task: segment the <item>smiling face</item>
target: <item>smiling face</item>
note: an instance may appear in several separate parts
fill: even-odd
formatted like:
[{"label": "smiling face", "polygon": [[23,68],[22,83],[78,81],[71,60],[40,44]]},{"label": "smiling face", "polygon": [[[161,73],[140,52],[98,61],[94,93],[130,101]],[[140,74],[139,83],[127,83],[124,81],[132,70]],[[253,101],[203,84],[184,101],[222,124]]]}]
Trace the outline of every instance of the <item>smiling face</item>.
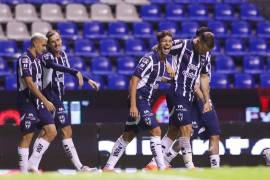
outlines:
[{"label": "smiling face", "polygon": [[55,32],[48,37],[48,49],[54,53],[55,54],[56,52],[56,54],[60,52],[61,52],[62,48],[62,40],[59,33],[55,31]]},{"label": "smiling face", "polygon": [[172,37],[168,35],[164,36],[164,37],[160,39],[158,46],[162,54],[165,55],[169,54],[170,51],[172,46]]}]

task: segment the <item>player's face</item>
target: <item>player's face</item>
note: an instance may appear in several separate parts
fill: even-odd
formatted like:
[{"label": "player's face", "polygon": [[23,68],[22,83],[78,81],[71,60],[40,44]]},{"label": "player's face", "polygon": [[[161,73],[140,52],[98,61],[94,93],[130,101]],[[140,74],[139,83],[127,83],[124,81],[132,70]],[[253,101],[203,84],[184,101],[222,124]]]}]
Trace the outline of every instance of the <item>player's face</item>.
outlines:
[{"label": "player's face", "polygon": [[49,48],[55,52],[60,52],[62,49],[62,40],[59,34],[57,33],[53,34],[49,39],[48,44]]},{"label": "player's face", "polygon": [[35,47],[37,55],[40,55],[46,51],[47,41],[48,40],[42,39],[38,39],[35,44]]},{"label": "player's face", "polygon": [[170,36],[166,36],[162,38],[159,44],[160,49],[163,54],[165,55],[169,54],[170,51],[172,46],[172,37]]}]

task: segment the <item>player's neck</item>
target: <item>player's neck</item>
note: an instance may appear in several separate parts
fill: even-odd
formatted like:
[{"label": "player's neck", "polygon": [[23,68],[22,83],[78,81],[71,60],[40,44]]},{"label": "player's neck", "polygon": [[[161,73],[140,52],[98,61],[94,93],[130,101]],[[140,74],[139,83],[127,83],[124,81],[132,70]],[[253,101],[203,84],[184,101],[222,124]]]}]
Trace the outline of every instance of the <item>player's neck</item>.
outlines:
[{"label": "player's neck", "polygon": [[35,49],[30,47],[29,49],[28,49],[31,54],[35,59],[37,56]]}]

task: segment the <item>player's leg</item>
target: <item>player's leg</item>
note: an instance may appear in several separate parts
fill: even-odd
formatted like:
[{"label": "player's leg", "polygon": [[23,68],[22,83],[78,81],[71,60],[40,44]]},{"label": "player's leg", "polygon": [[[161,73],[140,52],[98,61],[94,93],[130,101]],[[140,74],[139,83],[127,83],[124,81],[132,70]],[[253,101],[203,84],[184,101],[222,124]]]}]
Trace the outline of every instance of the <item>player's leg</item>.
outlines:
[{"label": "player's leg", "polygon": [[19,165],[20,171],[24,173],[28,172],[28,163],[29,151],[29,147],[31,143],[34,133],[25,133],[27,134],[23,134],[21,138],[17,149],[19,157]]},{"label": "player's leg", "polygon": [[212,135],[214,136],[210,136],[209,140],[209,144],[210,162],[212,168],[216,168],[220,167],[220,163],[219,148],[219,142],[220,138],[219,135]]}]

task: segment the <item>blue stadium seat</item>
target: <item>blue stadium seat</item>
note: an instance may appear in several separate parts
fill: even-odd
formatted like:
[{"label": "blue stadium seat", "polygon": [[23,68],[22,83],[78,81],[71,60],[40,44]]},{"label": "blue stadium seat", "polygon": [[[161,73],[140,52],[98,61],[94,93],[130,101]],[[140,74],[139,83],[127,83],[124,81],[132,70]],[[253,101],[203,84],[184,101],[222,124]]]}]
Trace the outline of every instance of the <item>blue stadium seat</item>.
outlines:
[{"label": "blue stadium seat", "polygon": [[227,4],[219,3],[221,4],[216,4],[215,7],[215,14],[214,16],[216,20],[229,21],[237,20],[236,19],[234,15],[234,12],[231,6],[232,5]]},{"label": "blue stadium seat", "polygon": [[169,3],[173,0],[149,0],[151,4],[155,3],[158,4],[162,4]]},{"label": "blue stadium seat", "polygon": [[3,59],[0,57],[0,76],[2,76],[10,74],[7,62]]},{"label": "blue stadium seat", "polygon": [[187,4],[191,3],[192,0],[174,0],[175,3]]},{"label": "blue stadium seat", "polygon": [[73,75],[66,74],[65,77],[65,89],[68,90],[76,90],[78,86],[77,87],[77,82],[75,78],[76,77],[71,76]]},{"label": "blue stadium seat", "polygon": [[30,44],[30,40],[24,40],[23,43],[23,51],[25,51],[29,48],[31,43]]},{"label": "blue stadium seat", "polygon": [[151,48],[156,45],[158,44],[157,38],[155,37],[150,39],[149,38],[148,44],[149,48]]},{"label": "blue stadium seat", "polygon": [[200,21],[204,21],[209,20],[207,7],[205,5],[201,4],[191,4],[190,6],[189,4],[188,10],[190,19],[193,20]]},{"label": "blue stadium seat", "polygon": [[260,75],[260,87],[263,88],[270,88],[270,74],[268,73],[263,73],[261,74]]},{"label": "blue stadium seat", "polygon": [[159,6],[155,4],[151,4],[149,5],[145,5],[141,6],[140,13],[140,15],[143,20],[150,21],[159,21],[163,19],[161,15],[162,15],[161,11]]},{"label": "blue stadium seat", "polygon": [[108,79],[108,88],[114,90],[124,90],[128,89],[129,84],[127,78],[125,76],[117,75],[111,75],[113,76],[109,76]]},{"label": "blue stadium seat", "polygon": [[235,74],[234,79],[234,87],[236,88],[245,89],[254,88],[255,86],[253,78],[250,74],[246,74],[238,73],[240,74]]},{"label": "blue stadium seat", "polygon": [[236,21],[232,23],[232,29],[231,36],[235,38],[246,38],[250,36],[251,34],[251,29],[248,23],[249,22],[243,21]]},{"label": "blue stadium seat", "polygon": [[125,53],[126,55],[137,56],[142,56],[147,52],[145,46],[144,42],[140,39],[129,39],[125,41]]},{"label": "blue stadium seat", "polygon": [[64,39],[68,39],[75,40],[78,38],[79,38],[77,25],[75,23],[71,22],[58,22],[57,25],[57,30],[61,33],[61,37]]},{"label": "blue stadium seat", "polygon": [[76,2],[76,0],[48,0],[51,2],[49,3],[54,3],[62,5],[65,5],[70,4]]},{"label": "blue stadium seat", "polygon": [[211,21],[209,22],[208,23],[208,27],[212,30],[215,35],[215,37],[219,38],[223,38],[228,36],[227,32],[227,28],[223,22],[221,21]]},{"label": "blue stadium seat", "polygon": [[244,57],[243,64],[243,69],[245,73],[256,74],[258,74],[264,71],[264,65],[263,61],[260,57],[256,56],[252,56],[248,55]]},{"label": "blue stadium seat", "polygon": [[159,31],[168,30],[174,35],[174,39],[176,35],[177,37],[177,34],[179,34],[178,30],[179,28],[176,22],[168,21],[161,21],[160,23],[159,21],[158,30]]},{"label": "blue stadium seat", "polygon": [[178,21],[187,19],[186,14],[185,16],[185,11],[182,5],[178,4],[167,4],[166,7],[166,11],[165,18],[168,20],[174,21]]},{"label": "blue stadium seat", "polygon": [[259,12],[255,4],[247,3],[245,3],[240,5],[240,15],[241,19],[246,20],[256,21],[260,21],[264,19],[259,13]]},{"label": "blue stadium seat", "polygon": [[117,68],[118,74],[123,75],[132,75],[136,66],[136,63],[134,58],[129,56],[124,56],[119,58],[118,57],[117,64]]},{"label": "blue stadium seat", "polygon": [[21,4],[25,2],[25,0],[1,0],[1,3],[8,4],[8,5],[12,5]]},{"label": "blue stadium seat", "polygon": [[69,46],[69,45],[66,40],[62,40],[62,50],[66,52],[68,56],[69,55],[71,54],[71,50]]},{"label": "blue stadium seat", "polygon": [[103,23],[95,21],[91,21],[93,22],[85,22],[83,26],[83,35],[85,38],[96,39],[101,39],[107,37],[107,36],[104,31],[104,27]]},{"label": "blue stadium seat", "polygon": [[110,60],[108,58],[104,57],[97,57],[92,60],[91,65],[92,68],[91,72],[96,75],[108,75],[113,73],[112,69],[112,65]]},{"label": "blue stadium seat", "polygon": [[264,39],[258,38],[253,38],[249,40],[249,48],[250,54],[265,56],[266,56],[270,55],[269,50],[268,46],[267,48],[267,43]]},{"label": "blue stadium seat", "polygon": [[216,4],[220,3],[220,0],[197,0],[199,4],[200,3],[211,4]]},{"label": "blue stadium seat", "polygon": [[213,73],[211,77],[211,83],[210,81],[211,88],[216,89],[225,89],[230,88],[230,82],[228,78],[227,74],[219,73]]},{"label": "blue stadium seat", "polygon": [[238,5],[247,1],[248,0],[223,0],[225,4],[226,3],[236,5]]},{"label": "blue stadium seat", "polygon": [[75,45],[74,52],[76,56],[93,57],[98,55],[97,51],[92,41],[85,39],[75,40]]},{"label": "blue stadium seat", "polygon": [[122,52],[120,52],[120,49],[118,41],[117,41],[113,39],[104,39],[100,41],[100,54],[103,56],[121,56],[122,54]]},{"label": "blue stadium seat", "polygon": [[246,54],[244,47],[244,46],[243,42],[239,39],[234,39],[230,38],[225,41],[225,51],[228,55],[235,56],[242,56]]},{"label": "blue stadium seat", "polygon": [[264,21],[262,22],[258,22],[257,25],[256,32],[258,37],[266,38],[270,38],[270,22],[268,21]]},{"label": "blue stadium seat", "polygon": [[217,73],[232,74],[236,72],[236,68],[235,64],[233,60],[230,56],[220,55],[222,56],[216,56],[215,64],[216,70]]},{"label": "blue stadium seat", "polygon": [[81,58],[77,56],[69,56],[69,62],[71,67],[76,69],[80,71],[85,71],[87,70],[86,67],[85,63],[82,58]]},{"label": "blue stadium seat", "polygon": [[151,24],[147,22],[136,22],[134,23],[133,24],[133,36],[137,38],[152,38],[154,37],[154,33],[153,29],[152,24]]},{"label": "blue stadium seat", "polygon": [[108,25],[108,34],[110,38],[111,38],[128,39],[129,37],[129,30],[127,24],[123,22],[110,22]]},{"label": "blue stadium seat", "polygon": [[183,38],[187,38],[194,37],[197,29],[198,29],[199,25],[197,22],[189,21],[185,21],[187,22],[182,22],[181,27],[182,27],[182,31],[181,36]]},{"label": "blue stadium seat", "polygon": [[17,57],[21,54],[18,53],[18,48],[16,42],[17,41],[9,40],[0,40],[0,56],[11,57]]},{"label": "blue stadium seat", "polygon": [[212,55],[221,55],[222,54],[220,46],[220,41],[219,43],[218,39],[215,39],[215,45],[211,52]]},{"label": "blue stadium seat", "polygon": [[95,3],[99,3],[101,1],[99,0],[73,0],[77,3],[88,5],[91,5]]},{"label": "blue stadium seat", "polygon": [[8,90],[16,90],[17,88],[17,79],[16,75],[8,75],[10,76],[6,76],[5,79],[5,89]]},{"label": "blue stadium seat", "polygon": [[[104,82],[101,76],[92,74],[92,73],[87,72],[83,72],[83,75],[93,80],[98,83],[100,89],[103,89],[104,87]],[[89,84],[85,82],[83,86],[83,89],[87,90],[91,89],[92,91],[93,89]]]},{"label": "blue stadium seat", "polygon": [[49,0],[25,0],[25,3],[28,3],[36,5],[40,5],[45,3],[49,3],[51,1]]}]

